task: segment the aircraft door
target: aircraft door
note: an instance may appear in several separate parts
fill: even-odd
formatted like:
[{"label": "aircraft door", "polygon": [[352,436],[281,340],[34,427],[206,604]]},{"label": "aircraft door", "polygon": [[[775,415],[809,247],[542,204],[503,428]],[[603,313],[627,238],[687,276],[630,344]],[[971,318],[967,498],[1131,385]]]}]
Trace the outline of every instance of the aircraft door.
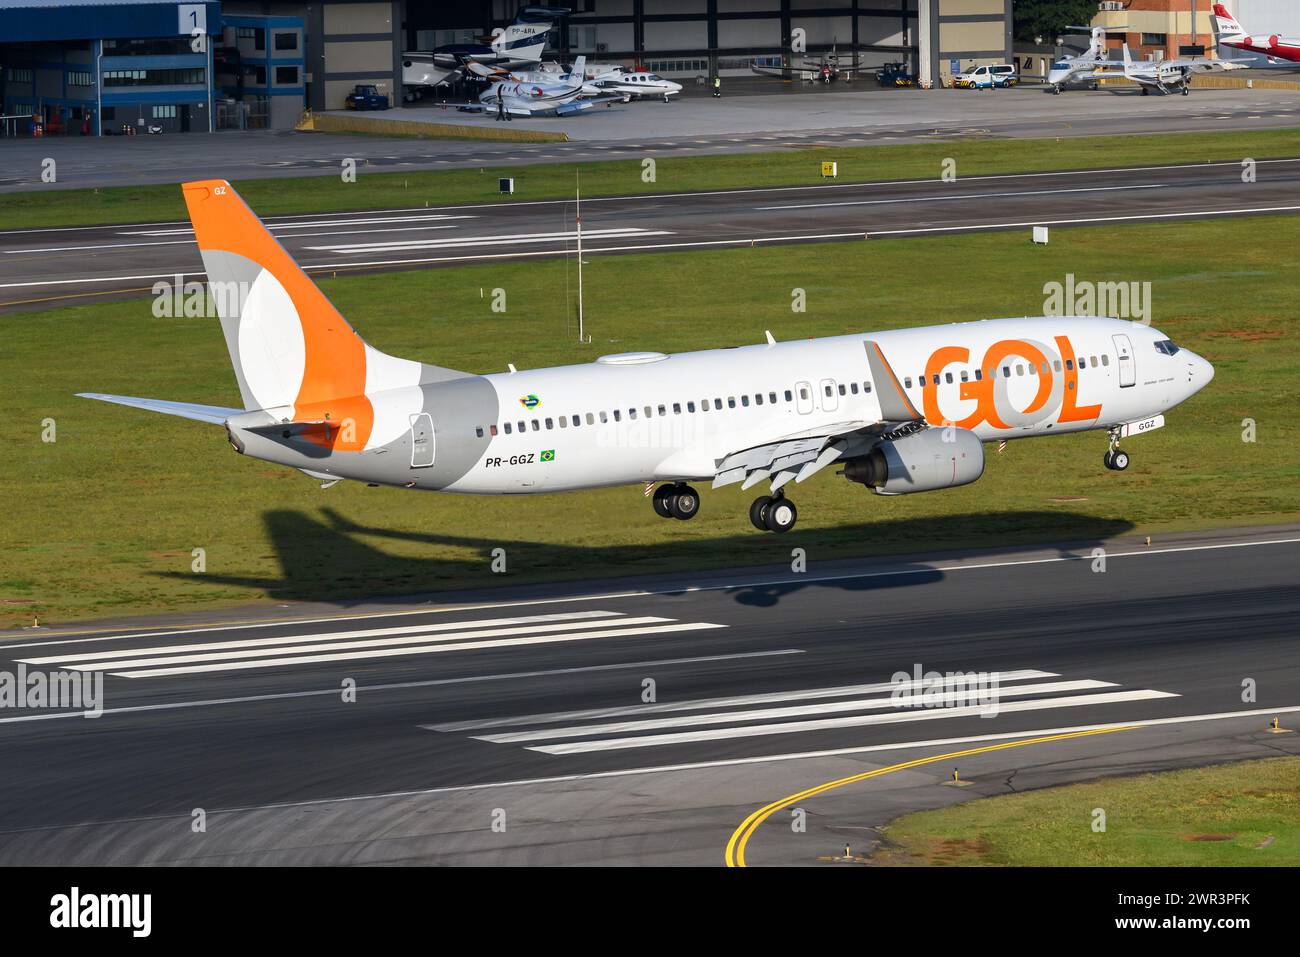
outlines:
[{"label": "aircraft door", "polygon": [[799,414],[810,414],[813,408],[812,388],[809,382],[805,381],[796,382],[796,407]]},{"label": "aircraft door", "polygon": [[822,391],[821,400],[824,411],[834,411],[838,406],[838,399],[835,380],[829,378],[821,380],[821,389]]},{"label": "aircraft door", "polygon": [[426,412],[410,415],[411,433],[411,468],[424,468],[431,467],[434,463],[435,447],[435,437],[431,415]]},{"label": "aircraft door", "polygon": [[1118,362],[1118,378],[1120,388],[1134,387],[1136,380],[1135,362],[1131,342],[1128,336],[1124,334],[1118,334],[1113,336]]}]

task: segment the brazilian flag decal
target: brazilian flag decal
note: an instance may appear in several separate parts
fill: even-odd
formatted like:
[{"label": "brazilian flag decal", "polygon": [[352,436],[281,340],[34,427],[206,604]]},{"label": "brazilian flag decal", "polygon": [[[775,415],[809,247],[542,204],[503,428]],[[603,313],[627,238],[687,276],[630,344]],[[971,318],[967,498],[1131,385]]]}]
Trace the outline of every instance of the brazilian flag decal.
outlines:
[{"label": "brazilian flag decal", "polygon": [[554,461],[555,457],[555,450],[545,450],[540,453],[540,460],[543,462],[547,462]]}]

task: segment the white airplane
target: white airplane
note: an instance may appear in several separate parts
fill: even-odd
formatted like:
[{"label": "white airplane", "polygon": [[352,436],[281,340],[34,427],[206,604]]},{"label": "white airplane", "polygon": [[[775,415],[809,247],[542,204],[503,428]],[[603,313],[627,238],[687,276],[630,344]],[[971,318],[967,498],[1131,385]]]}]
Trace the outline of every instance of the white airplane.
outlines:
[{"label": "white airplane", "polygon": [[1106,41],[1107,30],[1126,30],[1124,26],[1098,27],[1067,26],[1066,30],[1086,30],[1090,32],[1090,43],[1086,51],[1077,56],[1064,56],[1053,62],[1046,81],[1055,95],[1059,95],[1066,85],[1077,80],[1081,74],[1088,73],[1107,62]]},{"label": "white airplane", "polygon": [[403,54],[403,84],[406,100],[413,100],[427,90],[453,81],[461,75],[469,61],[507,69],[528,68],[539,64],[547,43],[548,34],[557,21],[571,14],[567,8],[543,6],[524,6],[519,11],[515,21],[486,43],[444,45],[432,51],[410,51]]},{"label": "white airplane", "polygon": [[584,57],[580,56],[575,60],[572,72],[565,75],[565,80],[542,83],[527,83],[511,79],[494,82],[480,94],[479,103],[461,105],[457,109],[473,112],[489,112],[501,110],[510,115],[528,117],[565,116],[587,110],[599,105],[625,100],[624,96],[599,96],[588,98],[583,77]]},{"label": "white airplane", "polygon": [[1140,85],[1141,95],[1148,95],[1152,88],[1165,95],[1178,91],[1188,96],[1191,78],[1194,73],[1245,68],[1245,63],[1215,59],[1186,59],[1133,62],[1127,42],[1123,47],[1123,72],[1102,69],[1086,75],[1086,78],[1101,79],[1124,77]]},{"label": "white airplane", "polygon": [[647,97],[661,97],[665,103],[670,102],[670,97],[682,93],[682,84],[661,77],[653,73],[630,71],[620,67],[614,70],[597,75],[590,80],[588,86],[599,92],[631,96],[636,98]]},{"label": "white airplane", "polygon": [[796,524],[797,508],[785,492],[833,464],[848,478],[886,496],[936,490],[973,483],[984,471],[983,443],[1092,430],[1110,434],[1104,465],[1120,472],[1130,465],[1119,439],[1163,426],[1165,413],[1208,385],[1215,373],[1210,363],[1145,324],[1106,318],[1048,317],[991,320],[780,342],[682,353],[639,352],[605,356],[590,363],[494,374],[475,374],[390,356],[364,342],[223,179],[183,184],[183,192],[244,405],[234,408],[92,393],[83,396],[222,426],[237,453],[298,469],[327,484],[346,479],[401,488],[493,495],[542,493],[659,482],[652,504],[659,516],[690,519],[701,505],[692,483],[770,485],[750,506],[749,519],[760,529],[784,533]]},{"label": "white airplane", "polygon": [[510,71],[472,61],[466,65],[467,72],[481,79],[502,82],[518,82],[527,85],[568,84],[583,79],[583,96],[617,95],[621,100],[646,96],[662,97],[666,103],[670,96],[679,94],[683,90],[681,84],[661,78],[657,74],[631,71],[619,66],[593,74],[588,66],[579,71],[576,60],[573,70],[549,69],[528,72]]}]

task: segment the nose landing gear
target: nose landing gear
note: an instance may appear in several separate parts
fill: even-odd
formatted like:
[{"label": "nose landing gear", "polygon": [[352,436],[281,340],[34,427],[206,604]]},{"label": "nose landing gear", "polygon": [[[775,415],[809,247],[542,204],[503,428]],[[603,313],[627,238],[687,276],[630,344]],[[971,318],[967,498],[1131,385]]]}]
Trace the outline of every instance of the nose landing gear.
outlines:
[{"label": "nose landing gear", "polygon": [[1122,471],[1127,469],[1130,463],[1130,458],[1128,454],[1118,448],[1120,433],[1116,428],[1109,431],[1109,447],[1103,458],[1104,465],[1108,470]]}]

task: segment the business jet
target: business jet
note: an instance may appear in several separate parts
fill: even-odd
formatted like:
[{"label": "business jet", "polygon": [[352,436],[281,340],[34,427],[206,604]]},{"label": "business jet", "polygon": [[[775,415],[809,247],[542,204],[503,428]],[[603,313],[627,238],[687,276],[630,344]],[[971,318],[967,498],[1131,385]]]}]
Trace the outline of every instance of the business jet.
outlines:
[{"label": "business jet", "polygon": [[404,97],[409,101],[438,86],[451,83],[462,75],[469,61],[506,70],[532,68],[539,64],[546,46],[549,32],[560,19],[571,14],[567,8],[547,6],[524,6],[519,11],[515,22],[485,43],[443,45],[431,51],[406,51],[402,58]]},{"label": "business jet", "polygon": [[572,71],[560,80],[535,83],[525,82],[512,78],[494,82],[481,93],[477,104],[462,104],[457,109],[472,112],[488,112],[500,109],[513,116],[534,117],[565,116],[587,110],[599,105],[624,100],[624,96],[587,96],[584,75],[584,57],[579,56],[575,61]]},{"label": "business jet", "polygon": [[1215,373],[1210,363],[1143,323],[1088,317],[1009,318],[779,342],[768,332],[765,343],[676,354],[637,352],[603,356],[590,363],[480,375],[387,355],[362,340],[225,180],[183,183],[183,194],[233,365],[243,408],[91,393],[82,396],[221,426],[238,453],[300,470],[328,485],[344,478],[379,486],[488,495],[534,494],[643,483],[658,516],[690,520],[701,507],[695,483],[769,485],[748,509],[755,528],[780,533],[794,527],[798,511],[786,491],[836,464],[845,478],[886,496],[945,489],[977,481],[984,469],[984,443],[1095,430],[1109,434],[1106,468],[1122,472],[1130,461],[1119,440],[1164,426],[1164,414],[1208,385]]},{"label": "business jet", "polygon": [[1124,77],[1138,84],[1142,95],[1148,95],[1152,88],[1163,94],[1180,92],[1184,95],[1189,95],[1191,78],[1194,73],[1236,69],[1244,68],[1245,64],[1234,61],[1214,59],[1185,59],[1133,62],[1127,42],[1123,46],[1123,72],[1104,69],[1098,70],[1084,76],[1096,80]]},{"label": "business jet", "polygon": [[620,67],[614,70],[594,76],[589,82],[589,86],[599,92],[624,95],[636,98],[649,97],[662,98],[664,103],[670,102],[669,98],[682,93],[682,84],[665,79],[654,73],[630,71]]},{"label": "business jet", "polygon": [[1266,55],[1271,63],[1279,60],[1300,61],[1300,38],[1283,36],[1278,34],[1263,34],[1255,35],[1247,34],[1235,17],[1230,13],[1222,3],[1215,3],[1213,9],[1214,15],[1213,20],[1215,37],[1218,44],[1242,50]]},{"label": "business jet", "polygon": [[1053,62],[1047,78],[1047,82],[1054,95],[1059,95],[1067,85],[1077,81],[1083,74],[1090,73],[1107,61],[1106,41],[1107,29],[1116,30],[1123,30],[1127,27],[1092,27],[1070,26],[1066,30],[1086,30],[1090,32],[1090,42],[1087,50],[1076,56],[1064,56]]}]

